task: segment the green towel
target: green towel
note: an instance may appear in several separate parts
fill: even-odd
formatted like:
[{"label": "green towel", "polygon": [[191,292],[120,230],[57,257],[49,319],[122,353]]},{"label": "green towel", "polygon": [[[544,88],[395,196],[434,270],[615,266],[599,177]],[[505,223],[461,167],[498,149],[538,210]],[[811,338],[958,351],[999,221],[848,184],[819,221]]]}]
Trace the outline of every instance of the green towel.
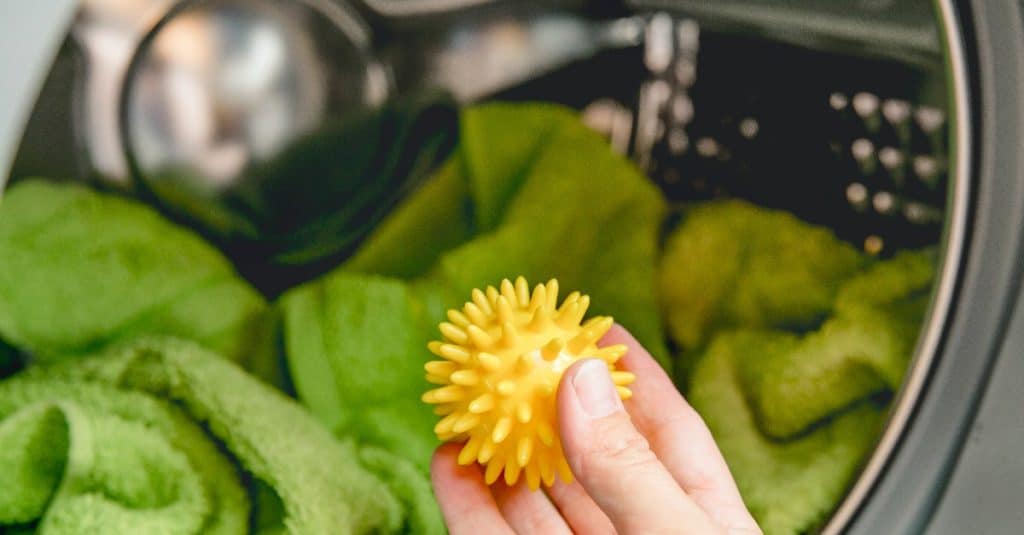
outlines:
[{"label": "green towel", "polygon": [[357,435],[362,441],[382,447],[412,461],[426,473],[431,454],[436,445],[432,431],[436,419],[428,406],[420,401],[419,396],[428,386],[423,378],[424,351],[432,330],[421,305],[405,283],[379,277],[339,272],[289,292],[281,300],[285,331],[285,340],[292,379],[300,398],[321,421],[340,436]]},{"label": "green towel", "polygon": [[935,255],[929,250],[902,253],[891,260],[879,263],[844,284],[839,292],[833,316],[818,330],[795,340],[791,347],[777,353],[761,352],[739,371],[742,385],[764,432],[776,438],[789,438],[802,432],[821,420],[874,393],[898,390],[909,363],[930,295]]},{"label": "green towel", "polygon": [[[521,275],[535,284],[556,276],[563,288],[580,290],[592,296],[594,314],[609,314],[632,331],[666,367],[669,363],[657,307],[654,279],[658,232],[665,210],[661,192],[628,161],[613,153],[605,140],[585,126],[575,112],[554,104],[492,104],[470,107],[462,112],[460,144],[455,154],[432,179],[388,216],[343,269],[429,282],[449,293],[443,305],[462,305],[471,289]],[[440,320],[444,310],[433,309],[434,318]]]},{"label": "green towel", "polygon": [[291,533],[302,534],[396,532],[404,521],[399,503],[384,484],[360,465],[362,456],[379,464],[371,451],[360,452],[351,441],[338,442],[299,405],[193,343],[169,339],[144,339],[115,347],[103,355],[27,372],[0,383],[0,489],[0,526],[37,528],[40,533]]},{"label": "green towel", "polygon": [[794,335],[772,331],[742,331],[721,334],[712,342],[693,374],[687,398],[703,417],[725,457],[746,504],[766,535],[786,535],[812,532],[830,514],[841,498],[875,440],[884,420],[882,410],[867,401],[792,440],[778,441],[762,433],[740,383],[741,369],[762,354],[788,350],[796,340]]},{"label": "green towel", "polygon": [[0,338],[32,355],[36,361],[43,362],[94,351],[114,341],[128,339],[140,334],[171,335],[195,340],[267,377],[274,378],[273,346],[268,325],[272,318],[263,298],[236,275],[224,257],[192,232],[172,224],[144,205],[75,185],[60,185],[31,179],[12,186],[0,203]]},{"label": "green towel", "polygon": [[805,334],[759,329],[741,329],[717,333],[690,380],[688,398],[705,419],[728,462],[748,506],[768,535],[804,533],[817,527],[837,505],[873,445],[884,421],[884,400],[899,388],[929,300],[935,260],[933,250],[905,252],[890,260],[879,262],[841,284],[831,314],[819,329]]},{"label": "green towel", "polygon": [[586,128],[575,113],[553,105],[489,104],[463,111],[461,144],[451,161],[386,219],[349,263],[319,279],[286,292],[280,299],[289,369],[300,399],[324,422],[342,436],[350,433],[411,461],[425,473],[436,442],[432,429],[437,419],[418,397],[429,385],[424,381],[422,365],[430,358],[426,349],[448,307],[463,305],[471,289],[523,275],[536,284],[557,276],[562,287],[590,293],[594,303],[592,313],[608,313],[630,328],[659,358],[666,355],[654,294],[654,265],[658,228],[664,210],[660,193],[625,160],[612,153],[603,139]]},{"label": "green towel", "polygon": [[659,272],[659,288],[663,311],[672,338],[685,350],[699,349],[716,329],[735,327],[762,327],[805,328],[814,325],[831,310],[839,284],[864,266],[866,258],[849,245],[839,241],[828,229],[809,225],[786,212],[763,209],[738,199],[699,204],[685,212],[683,221],[667,241]]}]

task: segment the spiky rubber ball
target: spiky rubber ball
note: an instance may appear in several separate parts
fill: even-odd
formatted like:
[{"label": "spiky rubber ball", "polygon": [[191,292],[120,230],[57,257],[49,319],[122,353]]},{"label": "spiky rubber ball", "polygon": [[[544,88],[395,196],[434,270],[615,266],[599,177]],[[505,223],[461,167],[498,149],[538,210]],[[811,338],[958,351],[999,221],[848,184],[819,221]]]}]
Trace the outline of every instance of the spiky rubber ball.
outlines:
[{"label": "spiky rubber ball", "polygon": [[499,288],[473,289],[472,298],[461,310],[449,310],[448,321],[439,325],[444,340],[428,343],[429,350],[442,359],[425,364],[428,381],[441,386],[423,394],[422,401],[436,405],[435,413],[443,417],[433,429],[441,441],[464,442],[458,458],[458,464],[467,465],[475,462],[485,466],[485,481],[491,485],[503,474],[506,484],[515,484],[522,474],[531,489],[554,485],[557,475],[568,484],[574,478],[565,459],[557,429],[556,392],[563,373],[577,360],[594,357],[606,362],[620,396],[628,400],[632,393],[627,387],[635,378],[630,372],[616,370],[616,363],[626,352],[626,345],[598,348],[596,343],[614,323],[610,316],[594,317],[581,324],[590,302],[589,296],[573,292],[557,307],[558,285],[556,279],[535,287],[531,293],[526,280],[520,276],[514,284],[506,278]]}]

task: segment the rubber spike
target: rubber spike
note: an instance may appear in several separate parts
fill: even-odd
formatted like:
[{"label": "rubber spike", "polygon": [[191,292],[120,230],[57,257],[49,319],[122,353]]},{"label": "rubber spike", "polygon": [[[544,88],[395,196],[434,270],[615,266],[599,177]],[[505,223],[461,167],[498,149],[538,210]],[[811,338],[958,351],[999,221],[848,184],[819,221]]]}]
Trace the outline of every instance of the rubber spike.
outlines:
[{"label": "rubber spike", "polygon": [[544,359],[548,361],[554,360],[556,358],[560,355],[564,346],[563,342],[558,338],[554,338],[541,349],[541,354]]},{"label": "rubber spike", "polygon": [[464,308],[465,314],[470,321],[477,326],[484,327],[488,325],[490,321],[486,314],[474,303],[467,303]]},{"label": "rubber spike", "polygon": [[460,370],[450,374],[449,380],[450,378],[451,383],[463,386],[473,386],[479,384],[481,379],[479,373],[473,370]]},{"label": "rubber spike", "polygon": [[472,301],[481,311],[486,316],[493,316],[493,311],[490,302],[485,294],[478,289],[474,289],[472,293]]},{"label": "rubber spike", "polygon": [[498,323],[503,324],[513,321],[514,315],[513,307],[509,299],[508,299],[503,295],[498,298],[496,305],[496,318]]},{"label": "rubber spike", "polygon": [[476,437],[473,437],[464,445],[458,456],[457,461],[459,465],[468,465],[472,463],[476,460],[482,441]]},{"label": "rubber spike", "polygon": [[463,433],[472,429],[480,423],[481,419],[479,415],[471,413],[463,413],[453,426],[452,431],[458,433]]},{"label": "rubber spike", "polygon": [[447,316],[450,322],[461,328],[464,328],[469,326],[471,322],[463,313],[457,310],[452,309],[447,312]]},{"label": "rubber spike", "polygon": [[468,336],[467,333],[453,324],[446,322],[440,325],[440,330],[443,336],[453,343],[461,345],[465,344],[468,340]]},{"label": "rubber spike", "polygon": [[492,433],[492,440],[496,443],[501,443],[508,437],[512,429],[512,419],[506,416],[499,420]]},{"label": "rubber spike", "polygon": [[531,436],[526,435],[519,438],[517,446],[517,455],[516,457],[517,461],[520,465],[525,467],[529,462],[533,453],[534,442]]},{"label": "rubber spike", "polygon": [[468,337],[472,344],[478,348],[484,350],[491,348],[494,344],[494,340],[486,331],[475,325],[470,325],[467,330]]},{"label": "rubber spike", "polygon": [[516,296],[518,300],[518,307],[523,308],[528,306],[530,299],[530,294],[529,285],[525,278],[521,276],[516,278],[515,285]]},{"label": "rubber spike", "polygon": [[501,296],[505,298],[510,304],[517,302],[517,298],[515,289],[513,283],[508,279],[504,279],[501,283]]},{"label": "rubber spike", "polygon": [[480,449],[478,453],[477,460],[480,463],[485,464],[492,459],[498,445],[494,442],[492,438],[487,437]]},{"label": "rubber spike", "polygon": [[468,407],[470,413],[479,414],[485,413],[491,410],[495,407],[495,399],[492,393],[485,393],[472,401]]},{"label": "rubber spike", "polygon": [[486,290],[486,296],[488,300],[492,305],[496,302],[497,298],[500,294],[496,288],[492,286],[488,286]]},{"label": "rubber spike", "polygon": [[430,361],[424,365],[425,371],[429,374],[448,377],[457,370],[457,366],[454,362],[444,361]]}]

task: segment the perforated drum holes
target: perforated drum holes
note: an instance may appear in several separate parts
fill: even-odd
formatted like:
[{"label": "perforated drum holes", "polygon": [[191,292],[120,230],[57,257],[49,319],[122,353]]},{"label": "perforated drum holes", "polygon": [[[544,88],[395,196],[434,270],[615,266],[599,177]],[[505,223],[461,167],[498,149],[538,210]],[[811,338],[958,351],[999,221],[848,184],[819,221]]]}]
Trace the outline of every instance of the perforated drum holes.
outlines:
[{"label": "perforated drum holes", "polygon": [[[723,196],[743,198],[762,205],[793,211],[801,218],[829,226],[841,237],[860,246],[870,235],[883,242],[887,251],[935,243],[940,239],[945,202],[946,112],[933,103],[942,101],[925,69],[888,60],[839,54],[742,35],[712,31],[691,20],[660,14],[644,19],[646,41],[636,57],[647,69],[636,102],[637,116],[629,148],[633,159],[658,183],[672,201],[690,202]],[[922,94],[935,100],[919,103]],[[865,247],[872,248],[879,242],[870,240]]]},{"label": "perforated drum holes", "polygon": [[872,203],[876,211],[884,215],[891,215],[897,207],[897,199],[889,192],[882,191],[875,194],[872,200]]},{"label": "perforated drum holes", "polygon": [[879,236],[875,235],[871,235],[865,238],[863,247],[864,251],[871,255],[877,255],[881,253],[885,245],[884,239]]},{"label": "perforated drum holes", "polygon": [[937,133],[943,125],[945,121],[945,114],[941,110],[931,107],[926,106],[917,109],[914,114],[916,122],[923,132],[927,134]]},{"label": "perforated drum holes", "polygon": [[739,125],[739,131],[742,136],[748,139],[752,139],[757,136],[759,129],[759,125],[756,119],[750,118],[744,118]]},{"label": "perforated drum holes", "polygon": [[829,104],[832,109],[836,111],[840,111],[845,109],[849,105],[849,100],[847,96],[842,93],[837,92],[831,94],[829,98]]},{"label": "perforated drum holes", "polygon": [[911,112],[911,108],[909,103],[905,101],[897,99],[887,99],[882,106],[882,113],[888,122],[894,125],[899,125],[905,123],[909,117]]},{"label": "perforated drum holes", "polygon": [[691,99],[686,94],[680,94],[673,98],[671,110],[673,118],[676,122],[684,125],[688,123],[693,119],[694,111]]},{"label": "perforated drum holes", "polygon": [[933,185],[939,173],[940,167],[938,160],[930,156],[916,156],[913,161],[913,168],[916,176],[923,181]]},{"label": "perforated drum holes", "polygon": [[674,50],[672,34],[673,30],[673,22],[670,16],[660,12],[652,17],[647,27],[645,41],[645,54],[644,58],[645,64],[649,70],[655,73],[662,73],[668,68],[673,58]]},{"label": "perforated drum holes", "polygon": [[717,156],[719,152],[719,145],[713,138],[705,137],[698,140],[696,144],[696,150],[699,155],[706,158],[712,158]]},{"label": "perforated drum holes", "polygon": [[685,153],[689,147],[689,138],[684,130],[677,128],[671,131],[669,135],[668,142],[670,150],[674,155],[679,156]]},{"label": "perforated drum holes", "polygon": [[863,184],[857,183],[851,183],[846,190],[846,196],[851,205],[860,210],[867,208],[868,202],[868,190]]}]

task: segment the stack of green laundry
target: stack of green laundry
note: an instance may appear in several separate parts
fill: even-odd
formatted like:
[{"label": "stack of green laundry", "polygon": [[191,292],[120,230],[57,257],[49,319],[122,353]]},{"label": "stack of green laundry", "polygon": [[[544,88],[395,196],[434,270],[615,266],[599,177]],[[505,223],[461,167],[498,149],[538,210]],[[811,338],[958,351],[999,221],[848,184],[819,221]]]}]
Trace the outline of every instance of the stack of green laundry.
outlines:
[{"label": "stack of green laundry", "polygon": [[824,230],[803,223],[786,213],[769,211],[738,201],[720,201],[694,207],[668,241],[660,272],[663,303],[672,338],[686,350],[679,367],[690,371],[685,382],[690,403],[703,415],[725,456],[747,504],[767,534],[807,533],[817,528],[839,502],[878,436],[885,417],[884,399],[898,389],[930,297],[935,257],[931,250],[904,252],[889,260],[872,262]]},{"label": "stack of green laundry", "polygon": [[[383,221],[349,261],[325,276],[291,290],[272,304],[245,282],[217,250],[142,204],[82,187],[27,179],[8,189],[0,207],[0,338],[29,358],[30,368],[3,382],[1,424],[12,447],[0,471],[12,474],[10,503],[0,510],[0,526],[48,532],[78,522],[85,532],[131,532],[159,525],[171,532],[205,532],[225,523],[233,531],[441,533],[445,530],[429,489],[426,465],[435,446],[432,412],[420,402],[425,348],[446,308],[460,303],[469,288],[522,274],[541,281],[553,276],[593,294],[602,311],[616,314],[668,364],[654,291],[657,230],[665,209],[658,190],[567,110],[548,105],[490,106],[468,109],[460,116],[463,143],[442,168]],[[330,472],[322,484],[310,485],[308,500],[298,507],[283,472],[303,477],[316,469]],[[225,356],[265,382],[296,393],[307,412],[214,354]],[[124,458],[121,464],[81,455]]]},{"label": "stack of green laundry", "polygon": [[[552,278],[593,296],[594,313],[611,314],[631,331],[677,379],[717,436],[752,510],[769,534],[805,532],[821,522],[841,497],[882,423],[884,397],[898,387],[928,295],[933,258],[925,251],[876,262],[795,217],[732,201],[691,206],[661,252],[658,247],[668,208],[658,189],[565,108],[544,104],[483,104],[459,112],[459,144],[445,162],[372,227],[315,234],[311,250],[289,237],[283,212],[261,220],[269,235],[245,237],[273,253],[258,271],[306,280],[281,293],[264,279],[251,286],[237,249],[223,252],[139,202],[77,186],[29,180],[13,184],[0,203],[0,376],[23,368],[0,385],[0,531],[127,533],[141,532],[444,533],[427,475],[436,417],[420,400],[426,349],[448,307],[460,305],[470,289],[520,275],[536,282]],[[276,264],[301,257],[321,263],[356,243],[359,247],[331,270]],[[336,191],[358,191],[357,182],[372,179],[379,162],[330,177],[354,181]],[[223,238],[196,213],[189,220],[220,246]],[[427,138],[431,161],[444,140],[419,133],[411,138]],[[422,174],[426,164],[415,163],[402,172]],[[320,213],[295,227],[310,231]],[[273,168],[272,178],[288,176],[287,169]]]},{"label": "stack of green laundry", "polygon": [[296,403],[249,376],[234,365],[187,341],[142,338],[110,349],[106,354],[28,372],[0,383],[0,483],[0,526],[38,530],[42,533],[360,533],[398,530],[403,520],[400,504],[387,485],[360,464],[360,450],[351,442],[338,442]]},{"label": "stack of green laundry", "polygon": [[222,255],[186,229],[171,224],[143,205],[75,186],[25,180],[8,191],[0,207],[0,338],[30,359],[30,368],[0,383],[0,485],[0,528],[57,533],[219,533],[284,532],[295,533],[444,532],[426,475],[411,462],[351,436],[333,437],[307,410],[268,385],[286,386],[278,351],[275,310],[234,272]]}]

